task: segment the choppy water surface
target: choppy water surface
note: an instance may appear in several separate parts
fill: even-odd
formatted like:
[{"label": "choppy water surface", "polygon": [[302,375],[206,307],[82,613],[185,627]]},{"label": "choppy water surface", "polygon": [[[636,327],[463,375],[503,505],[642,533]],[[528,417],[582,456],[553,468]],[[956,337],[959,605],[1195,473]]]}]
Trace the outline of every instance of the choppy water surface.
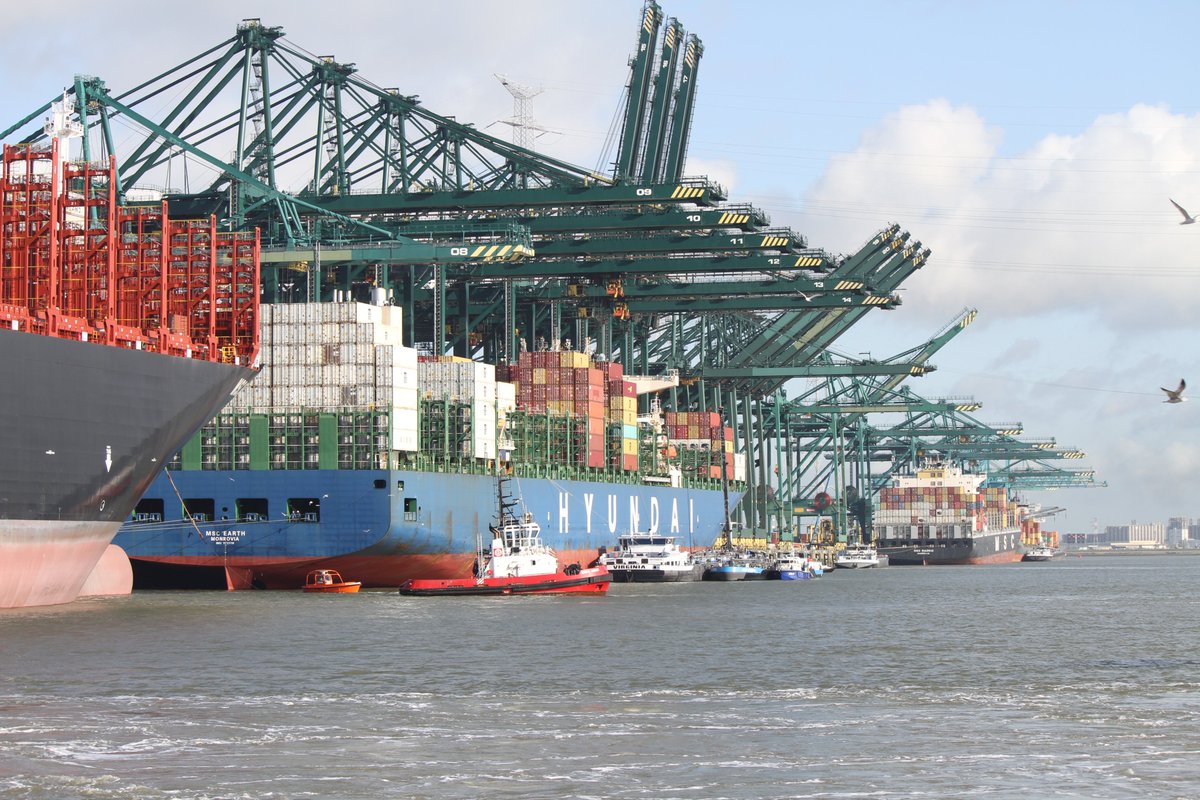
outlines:
[{"label": "choppy water surface", "polygon": [[811,582],[615,586],[604,598],[406,598],[383,591],[333,597],[295,593],[141,593],[47,609],[0,612],[0,797],[7,798],[1009,798],[1200,798],[1200,556],[1071,557],[1044,564],[840,571]]}]

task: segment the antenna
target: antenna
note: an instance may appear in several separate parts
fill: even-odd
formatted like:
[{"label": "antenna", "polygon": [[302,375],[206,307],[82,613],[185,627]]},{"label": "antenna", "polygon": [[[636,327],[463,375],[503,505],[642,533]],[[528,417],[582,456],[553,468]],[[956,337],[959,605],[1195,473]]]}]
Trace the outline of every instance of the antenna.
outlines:
[{"label": "antenna", "polygon": [[551,132],[537,124],[533,117],[532,99],[544,91],[543,87],[530,87],[516,82],[501,74],[494,75],[513,97],[513,114],[511,118],[497,121],[512,126],[514,130],[513,143],[526,150],[532,150],[535,131],[541,133]]}]

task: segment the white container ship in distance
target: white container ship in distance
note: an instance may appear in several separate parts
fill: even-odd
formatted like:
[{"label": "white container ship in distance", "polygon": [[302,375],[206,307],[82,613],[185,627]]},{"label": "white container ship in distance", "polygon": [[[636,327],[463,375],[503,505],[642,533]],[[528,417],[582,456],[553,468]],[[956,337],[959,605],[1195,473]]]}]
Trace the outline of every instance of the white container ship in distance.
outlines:
[{"label": "white container ship in distance", "polygon": [[1022,510],[1003,487],[981,487],[987,476],[963,472],[958,466],[941,464],[923,466],[912,476],[899,476],[881,490],[872,528],[876,547],[880,555],[886,555],[890,565],[919,565],[1001,563],[1020,561],[1022,554],[1020,518]]}]

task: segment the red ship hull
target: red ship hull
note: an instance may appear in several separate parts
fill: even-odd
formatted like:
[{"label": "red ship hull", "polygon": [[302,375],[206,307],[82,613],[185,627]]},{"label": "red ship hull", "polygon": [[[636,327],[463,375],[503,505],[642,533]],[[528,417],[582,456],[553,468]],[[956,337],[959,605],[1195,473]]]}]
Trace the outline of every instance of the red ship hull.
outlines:
[{"label": "red ship hull", "polygon": [[550,574],[498,578],[412,579],[404,582],[398,589],[401,594],[413,596],[457,596],[480,595],[547,594],[602,594],[606,592],[612,578],[604,566],[583,569],[573,574],[561,572]]}]

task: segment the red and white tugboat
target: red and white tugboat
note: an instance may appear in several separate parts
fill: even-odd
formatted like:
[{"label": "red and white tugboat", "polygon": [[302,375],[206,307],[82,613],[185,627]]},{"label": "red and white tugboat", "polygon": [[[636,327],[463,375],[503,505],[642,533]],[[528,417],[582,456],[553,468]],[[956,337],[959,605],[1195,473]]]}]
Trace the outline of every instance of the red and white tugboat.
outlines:
[{"label": "red and white tugboat", "polygon": [[539,525],[530,512],[524,510],[519,517],[511,511],[517,504],[505,496],[503,477],[498,482],[499,523],[491,527],[493,538],[488,549],[479,548],[474,566],[475,577],[412,579],[406,581],[398,588],[401,594],[419,596],[489,595],[572,593],[604,594],[611,581],[611,575],[603,564],[585,567],[575,563],[560,568],[556,553],[541,541]]}]

